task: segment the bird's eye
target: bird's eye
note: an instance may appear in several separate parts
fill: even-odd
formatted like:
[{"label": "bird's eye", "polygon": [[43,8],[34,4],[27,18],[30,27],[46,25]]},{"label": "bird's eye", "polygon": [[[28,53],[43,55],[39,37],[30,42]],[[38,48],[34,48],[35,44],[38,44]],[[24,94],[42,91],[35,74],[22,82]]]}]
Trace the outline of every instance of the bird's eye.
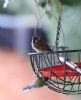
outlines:
[{"label": "bird's eye", "polygon": [[33,42],[36,43],[38,41],[34,39]]}]

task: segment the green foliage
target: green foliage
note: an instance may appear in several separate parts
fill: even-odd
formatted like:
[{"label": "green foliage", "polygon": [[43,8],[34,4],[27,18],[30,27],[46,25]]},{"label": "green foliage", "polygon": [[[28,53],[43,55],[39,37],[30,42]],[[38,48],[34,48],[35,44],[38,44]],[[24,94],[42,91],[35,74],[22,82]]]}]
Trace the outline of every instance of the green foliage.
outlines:
[{"label": "green foliage", "polygon": [[0,13],[3,14],[14,14],[16,13],[9,8],[10,7],[4,8],[3,9],[3,5],[5,1],[6,0],[0,0]]},{"label": "green foliage", "polygon": [[[51,42],[49,43],[54,45],[56,37],[57,27],[57,23],[58,21],[57,22],[56,18],[58,19],[57,12],[62,6],[63,7],[62,14],[62,27],[63,33],[61,30],[60,40],[60,44],[58,45],[65,45],[69,47],[69,49],[80,49],[81,47],[80,43],[81,45],[81,0],[60,0],[58,1],[59,0],[50,0],[51,4],[52,5],[50,5],[52,9],[51,11],[52,15],[51,16],[53,17],[49,18],[51,22],[49,26],[48,26],[50,30],[50,33],[49,31],[48,36],[52,39],[49,41]],[[60,8],[59,5],[59,1],[60,1],[61,4],[62,4]],[[55,11],[55,8],[57,9],[59,9]],[[54,16],[55,16],[57,17],[55,18]],[[48,15],[49,17],[49,12]]]},{"label": "green foliage", "polygon": [[0,0],[0,13],[5,14],[11,14],[13,13],[9,10],[11,9],[6,8],[6,9],[3,8],[4,0]]},{"label": "green foliage", "polygon": [[31,1],[27,0],[9,0],[8,6],[5,8],[3,8],[3,5],[5,0],[0,0],[0,13],[3,14],[28,14],[33,13],[33,8],[34,8],[33,4],[34,0],[29,0]]},{"label": "green foliage", "polygon": [[39,0],[38,4],[42,7],[44,8],[46,5],[46,1],[44,0]]},{"label": "green foliage", "polygon": [[77,5],[81,3],[81,0],[59,0],[63,5],[72,6]]}]

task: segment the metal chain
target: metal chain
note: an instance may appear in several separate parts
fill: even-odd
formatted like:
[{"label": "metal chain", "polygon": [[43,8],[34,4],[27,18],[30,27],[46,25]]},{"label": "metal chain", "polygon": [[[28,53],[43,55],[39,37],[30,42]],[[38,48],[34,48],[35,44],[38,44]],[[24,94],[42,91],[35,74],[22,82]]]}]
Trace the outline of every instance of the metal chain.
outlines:
[{"label": "metal chain", "polygon": [[61,16],[59,16],[58,20],[57,31],[55,44],[56,50],[58,49],[59,42],[61,29]]}]

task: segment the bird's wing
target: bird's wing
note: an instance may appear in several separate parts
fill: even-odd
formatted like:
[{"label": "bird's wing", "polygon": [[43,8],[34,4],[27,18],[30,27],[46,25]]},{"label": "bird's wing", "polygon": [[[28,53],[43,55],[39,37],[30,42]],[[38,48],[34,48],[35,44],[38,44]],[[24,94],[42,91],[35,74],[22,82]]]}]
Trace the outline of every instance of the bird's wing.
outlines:
[{"label": "bird's wing", "polygon": [[38,43],[39,49],[43,50],[44,51],[53,51],[44,41],[40,40]]}]

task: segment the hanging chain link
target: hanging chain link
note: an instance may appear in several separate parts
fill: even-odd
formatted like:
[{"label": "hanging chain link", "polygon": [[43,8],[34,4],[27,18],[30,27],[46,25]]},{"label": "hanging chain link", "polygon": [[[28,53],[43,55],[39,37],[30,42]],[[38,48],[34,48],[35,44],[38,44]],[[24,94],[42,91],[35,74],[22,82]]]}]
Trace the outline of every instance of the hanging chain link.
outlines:
[{"label": "hanging chain link", "polygon": [[57,31],[55,44],[56,50],[58,49],[59,42],[61,29],[61,16],[59,16],[58,20]]}]

